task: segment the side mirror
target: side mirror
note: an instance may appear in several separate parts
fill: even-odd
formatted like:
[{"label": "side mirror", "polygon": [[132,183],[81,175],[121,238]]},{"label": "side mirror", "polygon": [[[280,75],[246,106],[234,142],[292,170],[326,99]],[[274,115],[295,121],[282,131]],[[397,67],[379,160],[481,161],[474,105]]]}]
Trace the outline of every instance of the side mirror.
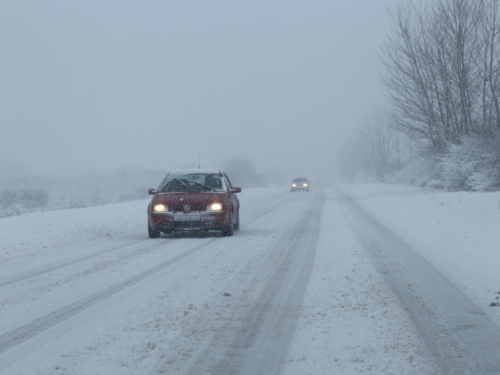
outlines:
[{"label": "side mirror", "polygon": [[156,194],[156,190],[154,189],[149,189],[149,194],[151,195],[155,195]]},{"label": "side mirror", "polygon": [[243,190],[239,187],[233,187],[231,190],[232,193],[239,193]]}]

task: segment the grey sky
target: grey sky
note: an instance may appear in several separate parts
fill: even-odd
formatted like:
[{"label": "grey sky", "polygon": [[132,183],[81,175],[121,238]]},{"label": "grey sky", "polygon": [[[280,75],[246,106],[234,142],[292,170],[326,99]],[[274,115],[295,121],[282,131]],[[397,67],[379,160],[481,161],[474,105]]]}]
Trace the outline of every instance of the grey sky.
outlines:
[{"label": "grey sky", "polygon": [[378,82],[379,49],[388,31],[387,0],[273,1],[145,1],[102,0],[96,1],[39,0],[35,1],[1,1],[0,9],[0,171],[14,165],[38,174],[68,171],[72,168],[101,169],[129,166],[167,169],[195,165],[200,154],[204,166],[218,166],[233,155],[250,157],[261,170],[271,171],[278,167],[297,175],[329,166],[347,130],[356,125],[362,113],[383,102]]}]

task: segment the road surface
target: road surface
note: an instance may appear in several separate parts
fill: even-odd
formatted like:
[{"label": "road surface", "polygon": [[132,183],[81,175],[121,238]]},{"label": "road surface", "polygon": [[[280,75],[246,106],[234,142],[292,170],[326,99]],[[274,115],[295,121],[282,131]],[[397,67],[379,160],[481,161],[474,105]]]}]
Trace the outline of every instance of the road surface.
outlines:
[{"label": "road surface", "polygon": [[230,238],[213,232],[199,237],[188,234],[147,238],[145,210],[147,202],[133,202],[92,208],[30,214],[0,220],[4,230],[26,228],[0,242],[0,374],[353,374],[367,371],[382,374],[500,374],[500,329],[491,319],[433,265],[403,240],[361,209],[347,192],[332,188],[292,193],[281,187],[245,190],[241,195],[241,229]]}]

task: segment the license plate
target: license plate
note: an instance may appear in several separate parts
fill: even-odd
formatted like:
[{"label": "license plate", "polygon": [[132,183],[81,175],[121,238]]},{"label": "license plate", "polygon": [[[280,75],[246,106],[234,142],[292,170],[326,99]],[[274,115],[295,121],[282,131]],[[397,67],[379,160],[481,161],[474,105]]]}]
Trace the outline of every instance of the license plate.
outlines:
[{"label": "license plate", "polygon": [[185,222],[200,221],[201,219],[200,215],[176,215],[175,217],[174,215],[174,220],[180,222]]}]

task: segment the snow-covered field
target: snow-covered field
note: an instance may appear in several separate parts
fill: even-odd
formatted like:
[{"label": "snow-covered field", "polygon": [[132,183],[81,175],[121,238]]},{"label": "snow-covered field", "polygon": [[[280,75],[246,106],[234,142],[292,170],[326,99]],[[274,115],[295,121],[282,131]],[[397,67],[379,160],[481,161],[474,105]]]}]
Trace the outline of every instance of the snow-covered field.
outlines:
[{"label": "snow-covered field", "polygon": [[[373,185],[348,185],[338,188],[291,194],[286,188],[263,188],[249,189],[240,194],[242,229],[232,237],[222,237],[217,233],[201,236],[179,235],[149,240],[146,228],[146,200],[86,208],[34,213],[0,219],[0,374],[230,374],[353,374],[364,372],[379,374],[423,374],[446,373],[417,322],[366,247],[365,225],[349,205],[347,195],[396,237],[405,242],[457,288],[457,295],[469,298],[476,312],[485,313],[495,331],[500,323],[500,307],[489,306],[497,301],[500,284],[498,248],[500,244],[500,193],[446,193],[401,186]],[[432,290],[421,292],[424,303]],[[475,365],[471,366],[467,373],[474,373]]]}]

